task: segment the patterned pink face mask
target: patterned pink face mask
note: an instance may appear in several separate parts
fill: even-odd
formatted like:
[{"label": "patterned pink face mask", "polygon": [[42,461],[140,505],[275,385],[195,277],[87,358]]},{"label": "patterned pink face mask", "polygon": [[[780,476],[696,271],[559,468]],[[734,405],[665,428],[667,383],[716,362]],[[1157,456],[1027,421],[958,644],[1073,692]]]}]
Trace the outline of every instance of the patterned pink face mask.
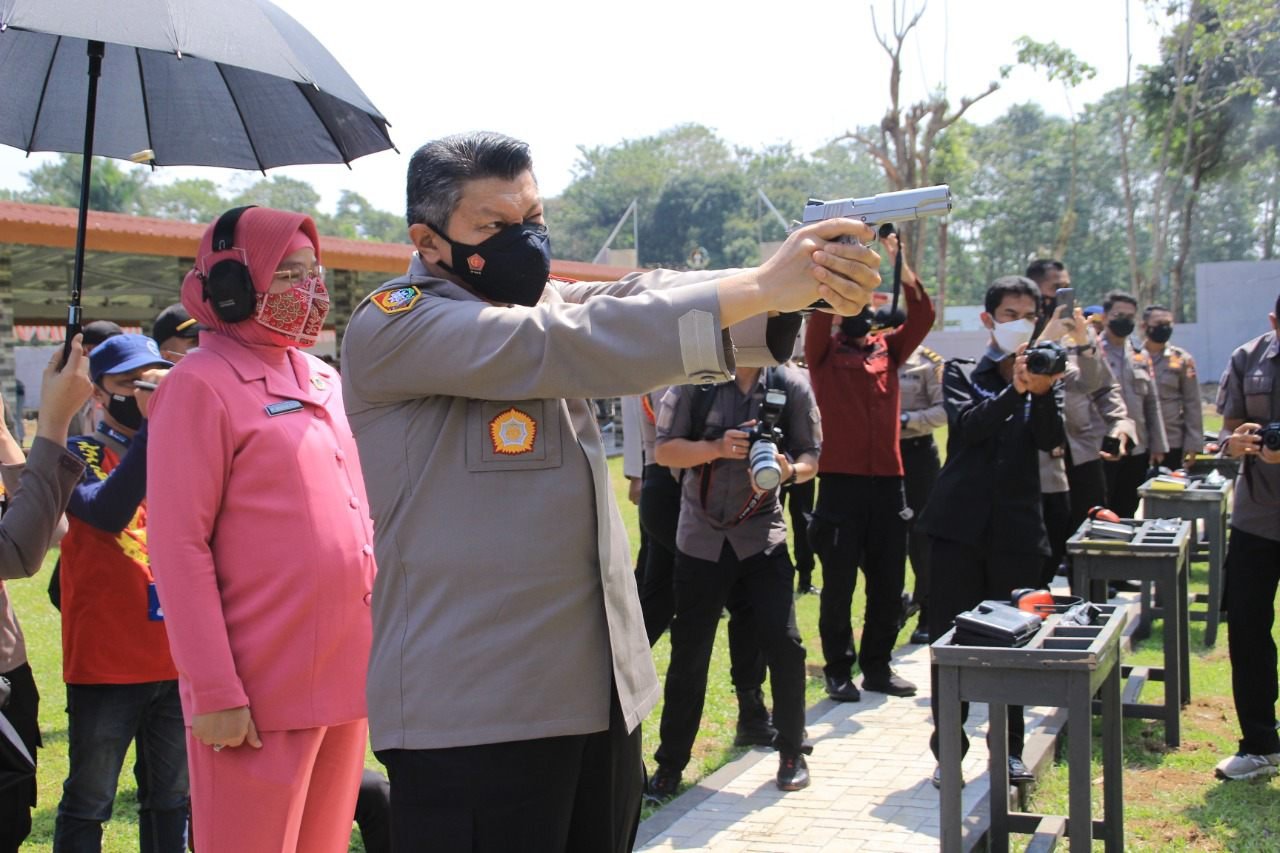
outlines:
[{"label": "patterned pink face mask", "polygon": [[330,299],[321,275],[309,275],[288,290],[275,293],[257,293],[256,298],[257,307],[254,318],[261,325],[282,335],[298,346],[307,347],[314,345],[317,341],[330,306]]}]

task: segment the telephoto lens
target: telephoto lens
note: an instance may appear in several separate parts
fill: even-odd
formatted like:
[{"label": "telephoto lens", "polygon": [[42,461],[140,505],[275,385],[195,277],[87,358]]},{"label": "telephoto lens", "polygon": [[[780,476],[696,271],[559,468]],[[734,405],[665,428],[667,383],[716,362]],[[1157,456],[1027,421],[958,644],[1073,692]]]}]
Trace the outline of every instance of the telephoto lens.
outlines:
[{"label": "telephoto lens", "polygon": [[776,457],[777,445],[771,440],[767,438],[759,438],[751,444],[748,457],[750,474],[752,482],[757,489],[763,491],[769,491],[777,487],[781,481],[781,469]]},{"label": "telephoto lens", "polygon": [[1030,373],[1040,375],[1053,375],[1065,372],[1067,367],[1067,352],[1061,345],[1052,341],[1043,341],[1028,348],[1025,352],[1027,369]]}]

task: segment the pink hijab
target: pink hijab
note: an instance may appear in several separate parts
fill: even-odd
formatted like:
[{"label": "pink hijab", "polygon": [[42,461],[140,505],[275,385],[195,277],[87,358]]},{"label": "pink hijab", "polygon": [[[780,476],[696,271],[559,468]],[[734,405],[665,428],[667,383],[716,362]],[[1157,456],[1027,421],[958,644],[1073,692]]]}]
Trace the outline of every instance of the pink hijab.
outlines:
[{"label": "pink hijab", "polygon": [[[244,212],[236,225],[233,243],[236,250],[243,250],[255,292],[266,293],[271,286],[274,273],[282,259],[300,248],[311,245],[320,263],[320,243],[314,221],[307,215],[263,207],[254,207]],[[277,347],[297,346],[293,341],[251,319],[231,324],[220,318],[203,295],[203,282],[199,271],[209,269],[220,260],[239,257],[239,252],[211,252],[215,224],[210,224],[201,240],[194,268],[185,276],[181,289],[181,303],[206,329],[250,345]]]}]

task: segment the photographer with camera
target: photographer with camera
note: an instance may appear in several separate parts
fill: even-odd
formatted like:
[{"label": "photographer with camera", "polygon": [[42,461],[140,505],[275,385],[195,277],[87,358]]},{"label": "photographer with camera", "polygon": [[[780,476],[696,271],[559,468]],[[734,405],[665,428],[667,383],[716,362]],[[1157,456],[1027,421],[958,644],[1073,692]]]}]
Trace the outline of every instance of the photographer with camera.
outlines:
[{"label": "photographer with camera", "polygon": [[[951,628],[956,615],[987,599],[1008,600],[1013,589],[1035,586],[1043,558],[1050,552],[1042,513],[1037,451],[1050,451],[1066,440],[1057,388],[1066,368],[1066,351],[1051,341],[1027,348],[1036,324],[1040,296],[1031,280],[1017,275],[997,279],[986,292],[982,322],[991,332],[991,342],[980,362],[949,360],[943,377],[949,428],[947,457],[919,526],[933,539],[932,565],[939,568],[932,579],[929,614],[930,642],[935,642]],[[1026,782],[1033,777],[1021,760],[1024,725],[1020,708],[1009,707],[1009,779]],[[936,726],[937,668],[932,671],[934,712]],[[938,754],[936,728],[929,746]],[[940,785],[940,772],[935,770],[933,784]],[[963,722],[968,710],[965,702],[960,713]],[[962,736],[962,750],[967,750],[967,738]]]},{"label": "photographer with camera", "polygon": [[[890,669],[891,654],[900,626],[910,510],[906,503],[899,439],[901,424],[898,370],[933,327],[934,309],[917,276],[903,262],[900,278],[908,309],[905,321],[888,331],[873,329],[873,322],[891,320],[883,313],[845,318],[835,332],[830,314],[812,314],[806,328],[805,349],[815,395],[827,426],[828,440],[819,469],[821,487],[810,529],[811,543],[822,560],[824,576],[819,623],[827,696],[838,701],[858,701],[861,693],[851,680],[855,662],[863,673],[863,689],[899,696],[914,696],[917,687]],[[866,609],[861,651],[856,649],[851,621],[851,604],[860,565],[865,573]],[[897,262],[900,248],[896,233],[881,238],[890,261]]]},{"label": "photographer with camera", "polygon": [[1280,694],[1277,672],[1277,648],[1271,632],[1275,617],[1275,599],[1280,580],[1280,333],[1280,298],[1269,317],[1272,330],[1235,349],[1220,382],[1217,409],[1223,417],[1223,455],[1243,460],[1236,482],[1225,571],[1224,608],[1231,618],[1228,639],[1233,695],[1242,735],[1237,754],[1221,761],[1214,770],[1220,779],[1235,780],[1274,775],[1280,770],[1280,744],[1275,707]]},{"label": "photographer with camera", "polygon": [[675,569],[675,615],[670,627],[671,655],[667,672],[656,769],[649,782],[648,796],[661,800],[675,794],[697,734],[705,698],[708,667],[720,614],[730,596],[738,593],[750,603],[757,642],[769,667],[780,761],[775,783],[784,791],[799,790],[810,783],[804,755],[805,651],[796,624],[792,594],[793,568],[786,546],[786,524],[777,493],[783,483],[808,481],[816,474],[821,440],[819,410],[803,373],[790,367],[739,368],[735,379],[706,389],[686,385],[673,388],[664,396],[657,422],[656,463],[684,470]]}]

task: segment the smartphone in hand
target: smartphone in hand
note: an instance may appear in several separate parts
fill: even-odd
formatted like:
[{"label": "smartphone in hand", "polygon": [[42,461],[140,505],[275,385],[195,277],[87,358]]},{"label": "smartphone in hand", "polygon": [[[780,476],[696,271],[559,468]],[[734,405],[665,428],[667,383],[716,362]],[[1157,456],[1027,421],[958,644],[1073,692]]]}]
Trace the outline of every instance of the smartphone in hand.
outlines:
[{"label": "smartphone in hand", "polygon": [[1067,319],[1071,318],[1075,310],[1074,293],[1073,288],[1058,288],[1055,293],[1055,306],[1066,306],[1062,316]]}]

